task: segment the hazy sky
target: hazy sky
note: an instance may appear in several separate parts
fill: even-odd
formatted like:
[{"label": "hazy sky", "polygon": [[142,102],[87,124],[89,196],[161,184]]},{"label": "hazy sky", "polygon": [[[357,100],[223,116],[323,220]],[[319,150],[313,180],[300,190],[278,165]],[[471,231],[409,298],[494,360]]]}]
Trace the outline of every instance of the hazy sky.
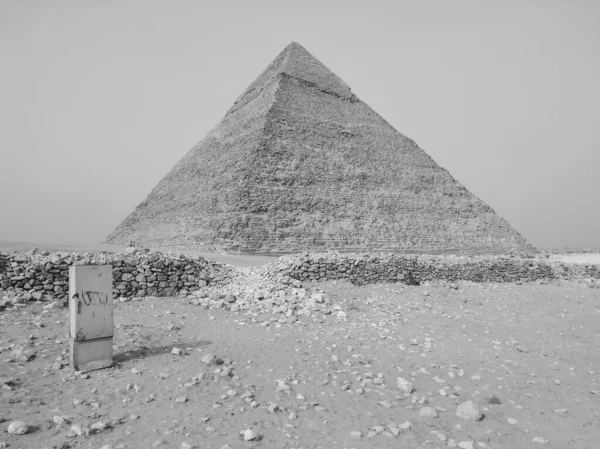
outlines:
[{"label": "hazy sky", "polygon": [[218,123],[237,97],[291,40],[298,42],[351,86],[353,92],[401,132],[416,141],[440,165],[505,218],[534,245],[542,246],[600,247],[600,2],[567,0],[377,1],[339,0],[266,1],[0,0],[0,240],[93,244],[101,242],[194,144]]}]

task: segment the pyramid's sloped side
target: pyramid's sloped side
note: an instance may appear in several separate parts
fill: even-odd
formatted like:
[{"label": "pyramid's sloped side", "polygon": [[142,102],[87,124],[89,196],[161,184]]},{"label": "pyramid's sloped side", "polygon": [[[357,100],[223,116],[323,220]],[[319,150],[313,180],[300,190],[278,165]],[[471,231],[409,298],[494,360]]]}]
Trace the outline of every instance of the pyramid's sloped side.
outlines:
[{"label": "pyramid's sloped side", "polygon": [[276,83],[276,78],[281,72],[282,67],[291,47],[288,45],[283,51],[279,53],[275,59],[267,67],[246,89],[235,101],[234,104],[227,113],[226,117],[236,112],[255,100],[255,99],[263,94],[263,89],[268,86],[272,86],[275,81]]},{"label": "pyramid's sloped side", "polygon": [[237,230],[235,250],[261,252],[290,252],[308,250],[338,249],[347,251],[482,252],[500,252],[530,249],[525,240],[488,206],[465,189],[411,140],[400,134],[362,102],[343,100],[333,95],[326,95],[294,78],[283,75],[275,102],[269,112],[262,145],[256,148],[250,171],[252,175],[246,200],[246,220]]},{"label": "pyramid's sloped side", "polygon": [[267,113],[274,100],[274,94],[278,87],[278,79],[272,78],[269,83],[263,86],[260,94],[244,106],[229,114],[200,142],[188,152],[158,184],[149,195],[107,238],[107,243],[126,244],[132,241],[150,246],[177,246],[203,248],[214,243],[221,236],[230,242],[235,240],[237,211],[243,204],[245,187],[248,177],[248,159],[253,156],[262,139]]},{"label": "pyramid's sloped side", "polygon": [[126,244],[131,241],[152,247],[183,247],[191,249],[273,253],[334,249],[344,251],[453,252],[489,253],[531,249],[524,239],[488,206],[465,189],[411,140],[399,133],[365,104],[352,95],[346,85],[301,47],[291,43],[239,98],[219,125],[185,156],[107,239],[109,243]]}]

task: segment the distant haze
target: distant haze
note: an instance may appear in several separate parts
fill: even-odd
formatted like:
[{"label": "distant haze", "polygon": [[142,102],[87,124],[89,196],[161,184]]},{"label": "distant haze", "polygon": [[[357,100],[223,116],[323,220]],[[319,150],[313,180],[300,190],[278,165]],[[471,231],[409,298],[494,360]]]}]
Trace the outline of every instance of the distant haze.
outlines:
[{"label": "distant haze", "polygon": [[178,160],[218,122],[237,97],[290,41],[297,41],[347,83],[355,93],[401,133],[416,141],[434,160],[513,225],[528,241],[537,246],[600,247],[600,28],[600,2],[584,1],[324,1],[159,1],[59,0],[49,1],[3,0],[0,4],[0,123],[0,239],[79,244],[99,244],[145,197]]}]

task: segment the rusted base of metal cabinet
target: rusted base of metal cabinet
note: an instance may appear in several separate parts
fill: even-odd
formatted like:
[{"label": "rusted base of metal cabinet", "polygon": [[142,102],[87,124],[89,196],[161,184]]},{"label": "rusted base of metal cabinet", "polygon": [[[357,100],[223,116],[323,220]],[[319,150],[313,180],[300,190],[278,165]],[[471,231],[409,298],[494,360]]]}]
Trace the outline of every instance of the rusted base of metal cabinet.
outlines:
[{"label": "rusted base of metal cabinet", "polygon": [[113,365],[113,337],[105,337],[91,340],[77,341],[73,338],[69,338],[70,348],[70,366],[73,370],[82,371],[90,371],[109,367]]}]

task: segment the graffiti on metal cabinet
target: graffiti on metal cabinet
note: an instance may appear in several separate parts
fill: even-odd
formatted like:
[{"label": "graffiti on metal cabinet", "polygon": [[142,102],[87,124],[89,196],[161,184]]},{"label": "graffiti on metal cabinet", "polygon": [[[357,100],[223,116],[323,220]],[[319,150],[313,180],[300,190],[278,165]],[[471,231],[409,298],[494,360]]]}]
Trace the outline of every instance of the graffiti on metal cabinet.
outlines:
[{"label": "graffiti on metal cabinet", "polygon": [[99,305],[103,306],[108,304],[109,300],[107,293],[92,291],[85,291],[81,290],[81,297],[78,292],[73,295],[73,298],[81,298],[86,306],[95,305]]}]

